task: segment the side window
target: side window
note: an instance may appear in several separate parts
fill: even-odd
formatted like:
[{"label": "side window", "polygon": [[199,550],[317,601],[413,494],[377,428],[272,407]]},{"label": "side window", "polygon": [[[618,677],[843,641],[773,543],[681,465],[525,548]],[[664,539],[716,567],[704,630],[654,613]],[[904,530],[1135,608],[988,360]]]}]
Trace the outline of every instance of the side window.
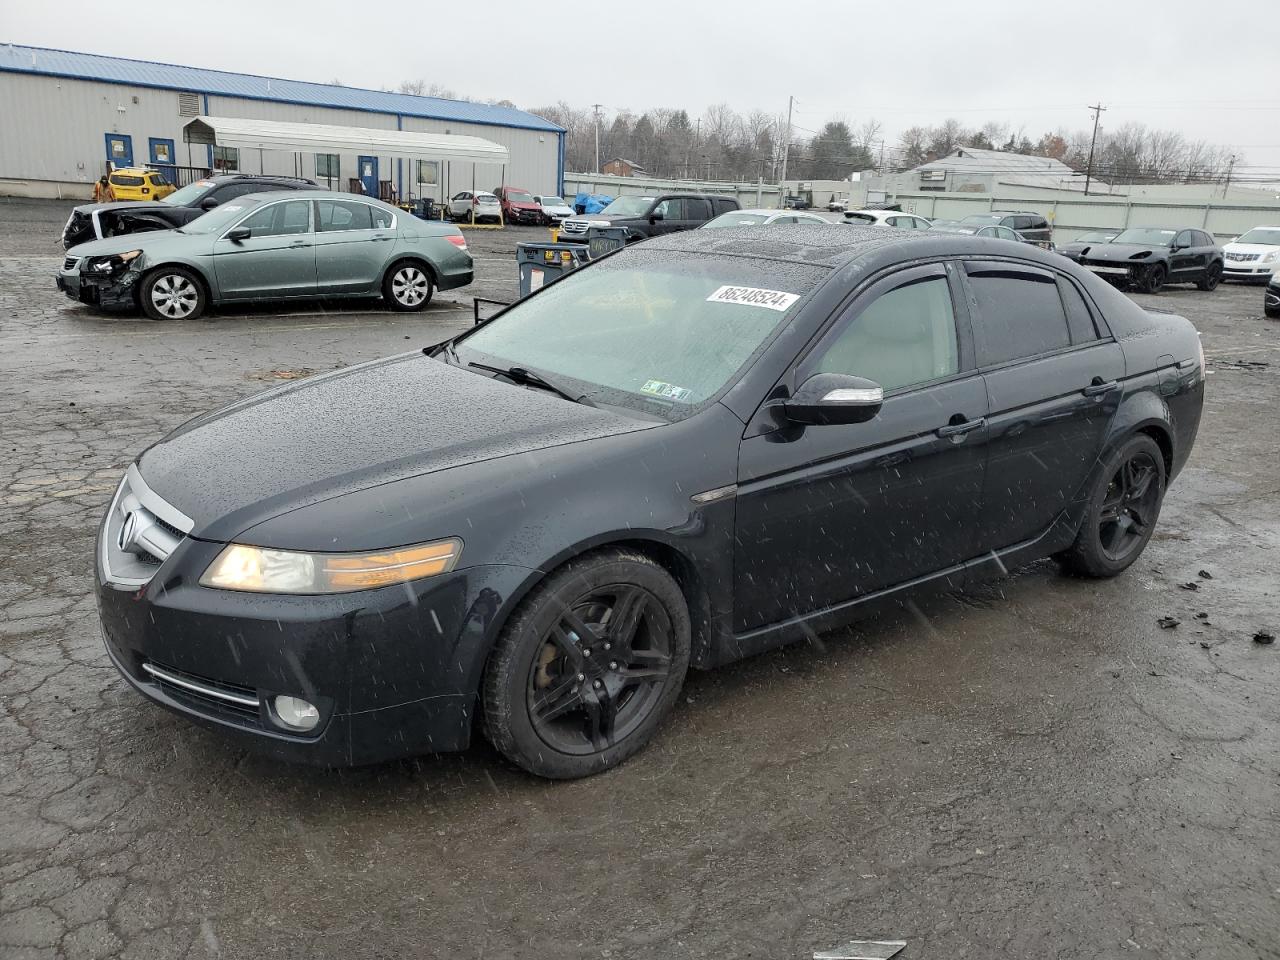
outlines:
[{"label": "side window", "polygon": [[930,229],[931,225],[929,221],[922,218],[915,218],[915,229],[926,230]]},{"label": "side window", "polygon": [[698,221],[704,221],[710,218],[709,204],[705,199],[697,198],[689,198],[684,201],[685,209],[685,215],[684,219]]},{"label": "side window", "polygon": [[221,204],[242,196],[257,192],[263,192],[264,188],[261,184],[250,182],[234,182],[218,188],[212,195]]},{"label": "side window", "polygon": [[1187,247],[1193,245],[1192,231],[1184,230],[1177,234],[1174,241],[1174,246],[1181,247]]},{"label": "side window", "polygon": [[305,233],[309,231],[311,202],[307,200],[294,200],[273,204],[254,213],[237,226],[248,228],[252,231],[251,236],[255,238]]},{"label": "side window", "polygon": [[718,215],[724,213],[731,212],[738,209],[738,205],[732,201],[727,199],[716,198],[711,200],[713,208],[713,214]]},{"label": "side window", "polygon": [[842,328],[838,326],[833,340],[823,346],[817,356],[806,363],[806,375],[822,372],[860,376],[877,382],[887,391],[930,381],[956,373],[959,368],[956,326],[948,282],[944,276],[926,276],[905,283],[881,294],[863,307]]},{"label": "side window", "polygon": [[1005,224],[1012,229],[1019,231],[1030,229],[1034,227],[1034,219],[1028,216],[1018,216],[1011,219],[1013,222]]},{"label": "side window", "polygon": [[1071,341],[1073,345],[1094,341],[1099,338],[1095,323],[1086,303],[1075,285],[1063,277],[1059,277],[1057,281],[1060,295],[1065,307]]},{"label": "side window", "polygon": [[393,225],[394,215],[388,210],[367,206],[371,216],[373,229],[385,229],[389,228]]},{"label": "side window", "polygon": [[1048,273],[1010,266],[966,263],[969,284],[975,303],[975,330],[981,367],[1039,355],[1070,346],[1071,340],[1063,303],[1053,276]]},{"label": "side window", "polygon": [[685,204],[683,198],[669,198],[660,202],[653,212],[656,214],[661,214],[663,220],[667,221],[688,219],[685,216]]},{"label": "side window", "polygon": [[1049,222],[1043,217],[1038,216],[1030,218],[1031,219],[1030,228],[1037,230],[1049,230]]},{"label": "side window", "polygon": [[1216,242],[1213,237],[1208,234],[1198,230],[1196,234],[1198,244],[1204,246],[1215,246]]},{"label": "side window", "polygon": [[318,208],[318,217],[317,228],[318,232],[328,232],[372,229],[369,205],[353,201],[319,200],[317,204]]}]

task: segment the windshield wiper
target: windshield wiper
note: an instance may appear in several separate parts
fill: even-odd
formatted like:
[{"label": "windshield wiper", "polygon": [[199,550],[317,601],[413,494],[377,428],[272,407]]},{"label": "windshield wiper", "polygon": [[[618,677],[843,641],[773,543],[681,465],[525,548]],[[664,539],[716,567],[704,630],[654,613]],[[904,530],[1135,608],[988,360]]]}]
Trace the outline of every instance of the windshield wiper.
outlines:
[{"label": "windshield wiper", "polygon": [[469,360],[467,366],[487,371],[506,377],[517,384],[537,387],[554,393],[569,401],[593,407],[597,406],[584,394],[577,394],[553,383],[540,375],[520,366],[502,367],[489,365]]}]

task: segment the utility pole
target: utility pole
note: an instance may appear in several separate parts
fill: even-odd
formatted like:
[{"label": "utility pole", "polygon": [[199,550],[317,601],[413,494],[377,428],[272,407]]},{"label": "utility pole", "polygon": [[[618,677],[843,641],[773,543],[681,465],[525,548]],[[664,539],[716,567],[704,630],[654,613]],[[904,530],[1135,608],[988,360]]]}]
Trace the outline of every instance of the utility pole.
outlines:
[{"label": "utility pole", "polygon": [[1223,198],[1227,197],[1227,194],[1231,180],[1233,170],[1237,157],[1233,154],[1229,159],[1229,163],[1226,173],[1223,192]]},{"label": "utility pole", "polygon": [[1100,115],[1106,108],[1099,103],[1098,105],[1092,105],[1088,107],[1094,114],[1094,119],[1093,132],[1087,164],[1086,180],[1084,194],[1088,195],[1092,173]]},{"label": "utility pole", "polygon": [[597,174],[601,173],[600,152],[600,114],[601,104],[593,104],[595,120],[595,159],[596,170]]},{"label": "utility pole", "polygon": [[785,205],[786,190],[785,186],[788,162],[789,146],[792,130],[792,114],[794,102],[794,96],[789,96],[788,114],[784,139],[780,182],[780,201]]}]

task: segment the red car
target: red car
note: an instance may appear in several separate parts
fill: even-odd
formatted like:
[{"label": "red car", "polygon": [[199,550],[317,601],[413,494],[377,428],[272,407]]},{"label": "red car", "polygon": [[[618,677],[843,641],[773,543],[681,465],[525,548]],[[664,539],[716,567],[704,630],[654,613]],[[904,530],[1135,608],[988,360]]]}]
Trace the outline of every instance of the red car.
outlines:
[{"label": "red car", "polygon": [[492,191],[499,199],[505,222],[523,224],[545,224],[549,222],[539,205],[528,191],[521,188],[507,186],[496,188]]}]

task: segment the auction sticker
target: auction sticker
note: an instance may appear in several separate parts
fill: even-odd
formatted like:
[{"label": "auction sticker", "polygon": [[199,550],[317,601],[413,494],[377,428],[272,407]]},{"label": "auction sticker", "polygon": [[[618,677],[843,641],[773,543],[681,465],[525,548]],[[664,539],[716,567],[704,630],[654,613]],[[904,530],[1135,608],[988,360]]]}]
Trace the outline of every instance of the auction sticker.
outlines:
[{"label": "auction sticker", "polygon": [[677,386],[659,380],[648,380],[641,388],[641,392],[680,402],[686,401],[693,393],[690,389]]},{"label": "auction sticker", "polygon": [[707,302],[717,302],[762,307],[778,311],[785,311],[801,297],[797,294],[760,288],[726,285],[720,287],[707,297]]}]

